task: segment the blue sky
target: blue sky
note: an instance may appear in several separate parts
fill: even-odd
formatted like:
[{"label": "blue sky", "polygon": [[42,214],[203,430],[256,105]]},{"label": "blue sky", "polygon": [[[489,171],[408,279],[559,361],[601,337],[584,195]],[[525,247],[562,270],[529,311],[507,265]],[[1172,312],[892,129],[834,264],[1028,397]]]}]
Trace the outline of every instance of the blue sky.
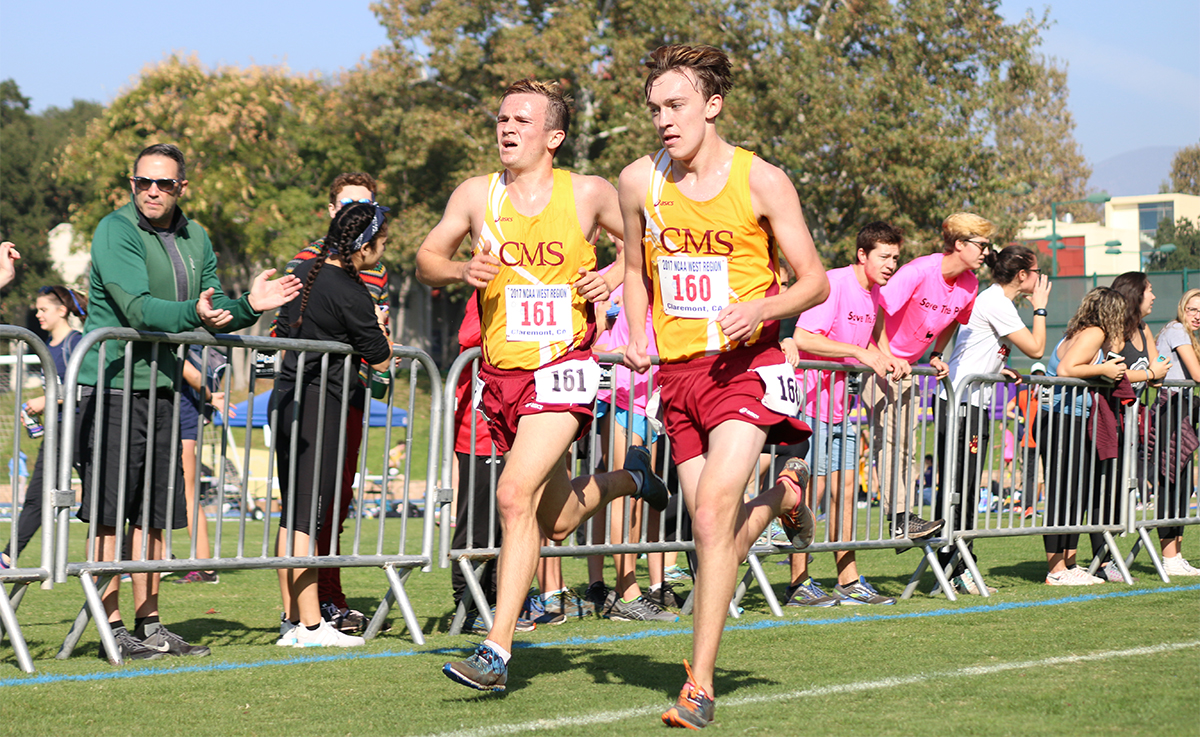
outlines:
[{"label": "blue sky", "polygon": [[[49,106],[67,107],[77,98],[107,103],[131,84],[142,68],[172,52],[195,53],[204,64],[286,64],[292,71],[330,73],[353,66],[388,39],[364,0],[266,2],[262,0],[179,2],[147,6],[68,0],[42,6],[27,0],[0,0],[0,79],[14,78],[37,112]],[[1054,25],[1043,34],[1043,52],[1069,64],[1070,106],[1077,124],[1076,137],[1092,164],[1123,153],[1153,146],[1181,146],[1200,142],[1200,2],[1196,0],[1002,0],[1001,11],[1010,21],[1022,17],[1028,8],[1039,16],[1049,6]]]}]

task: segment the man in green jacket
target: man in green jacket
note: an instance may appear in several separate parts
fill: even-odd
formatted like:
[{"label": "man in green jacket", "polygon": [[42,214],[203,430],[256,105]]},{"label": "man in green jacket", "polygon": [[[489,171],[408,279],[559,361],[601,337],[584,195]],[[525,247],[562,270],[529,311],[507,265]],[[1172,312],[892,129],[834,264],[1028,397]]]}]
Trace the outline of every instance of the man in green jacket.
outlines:
[{"label": "man in green jacket", "polygon": [[[156,144],[145,149],[136,157],[130,181],[133,201],[101,220],[93,237],[90,279],[90,308],[84,332],[107,327],[126,327],[144,331],[180,332],[198,329],[227,332],[253,325],[264,311],[282,306],[300,290],[300,281],[291,275],[270,281],[275,270],[266,270],[255,279],[249,293],[236,301],[225,296],[216,278],[216,258],[206,232],[176,206],[187,186],[184,154],[173,144]],[[117,560],[117,528],[133,523],[131,558],[140,560],[145,543],[147,560],[165,558],[163,530],[186,528],[186,511],[179,445],[172,428],[176,358],[171,346],[134,343],[130,395],[126,398],[125,343],[106,340],[103,366],[98,343],[86,355],[80,372],[81,400],[76,445],[84,488],[79,519],[96,524],[96,560]],[[160,624],[158,606],[159,574],[133,573],[136,626],[132,635],[123,625],[118,605],[119,586],[112,585],[102,598],[122,659],[156,659],[166,655],[209,655],[209,647],[192,646]],[[122,443],[125,400],[129,401],[129,425],[126,445]],[[107,654],[102,644],[100,656],[114,662],[117,654]],[[150,387],[157,387],[155,402],[150,404]],[[95,436],[97,423],[102,428],[98,446]],[[173,497],[171,519],[166,513]],[[94,478],[99,486],[93,498]]]}]

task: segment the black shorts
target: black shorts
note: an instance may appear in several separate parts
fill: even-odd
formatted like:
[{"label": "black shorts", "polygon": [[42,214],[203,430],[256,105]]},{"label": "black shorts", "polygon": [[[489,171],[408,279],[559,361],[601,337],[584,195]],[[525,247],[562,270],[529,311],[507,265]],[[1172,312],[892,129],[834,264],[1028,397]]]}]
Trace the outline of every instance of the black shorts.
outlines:
[{"label": "black shorts", "polygon": [[[172,421],[174,394],[169,390],[159,389],[156,396],[152,446],[148,454],[150,409],[149,391],[133,391],[130,396],[130,418],[126,456],[122,462],[122,436],[124,393],[85,394],[80,403],[75,444],[75,454],[83,485],[82,503],[77,516],[83,522],[92,522],[93,484],[99,480],[99,524],[112,527],[123,526],[127,521],[139,527],[155,529],[181,529],[187,526],[180,444]],[[94,451],[98,407],[100,398],[104,399],[98,459]],[[145,485],[148,464],[150,477],[149,505],[146,509]],[[122,480],[124,484],[123,506],[121,498]]]}]

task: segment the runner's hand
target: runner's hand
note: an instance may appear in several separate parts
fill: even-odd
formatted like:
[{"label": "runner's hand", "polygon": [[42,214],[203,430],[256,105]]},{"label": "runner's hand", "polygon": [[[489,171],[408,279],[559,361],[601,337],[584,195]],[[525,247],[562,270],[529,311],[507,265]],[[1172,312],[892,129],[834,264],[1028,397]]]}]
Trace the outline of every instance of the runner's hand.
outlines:
[{"label": "runner's hand", "polygon": [[651,365],[651,361],[648,354],[648,338],[644,333],[639,336],[631,336],[631,339],[624,352],[624,362],[626,366],[642,374],[649,369]]},{"label": "runner's hand", "polygon": [[489,282],[499,274],[500,260],[491,254],[491,244],[484,243],[479,251],[473,254],[471,260],[463,265],[461,276],[462,281],[477,289],[485,288]]},{"label": "runner's hand", "polygon": [[584,268],[579,268],[579,276],[572,285],[578,293],[590,302],[597,302],[607,300],[609,293],[608,287],[603,278],[598,272],[588,270]]},{"label": "runner's hand", "polygon": [[717,321],[725,335],[731,340],[738,341],[749,339],[754,333],[762,322],[762,309],[758,299],[752,301],[731,304],[722,309],[718,316]]}]

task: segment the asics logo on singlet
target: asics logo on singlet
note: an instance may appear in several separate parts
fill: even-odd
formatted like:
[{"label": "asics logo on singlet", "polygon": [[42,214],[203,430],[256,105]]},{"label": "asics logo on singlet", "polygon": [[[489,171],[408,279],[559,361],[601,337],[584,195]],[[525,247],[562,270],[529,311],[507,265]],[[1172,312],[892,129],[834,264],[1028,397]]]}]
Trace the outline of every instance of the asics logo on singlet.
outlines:
[{"label": "asics logo on singlet", "polygon": [[494,218],[494,222],[512,222],[514,218],[508,217],[499,216]]},{"label": "asics logo on singlet", "polygon": [[654,202],[654,207],[660,207],[673,206],[675,202],[671,201],[665,201],[662,200]]},{"label": "asics logo on singlet", "polygon": [[733,232],[726,230],[707,230],[702,233],[688,228],[667,227],[662,230],[662,238],[664,250],[673,253],[691,253],[707,255],[726,256],[733,255]]},{"label": "asics logo on singlet", "polygon": [[511,241],[504,243],[498,255],[501,262],[507,266],[561,266],[564,262],[564,244],[559,241],[541,241],[531,249],[528,244],[522,242]]}]

